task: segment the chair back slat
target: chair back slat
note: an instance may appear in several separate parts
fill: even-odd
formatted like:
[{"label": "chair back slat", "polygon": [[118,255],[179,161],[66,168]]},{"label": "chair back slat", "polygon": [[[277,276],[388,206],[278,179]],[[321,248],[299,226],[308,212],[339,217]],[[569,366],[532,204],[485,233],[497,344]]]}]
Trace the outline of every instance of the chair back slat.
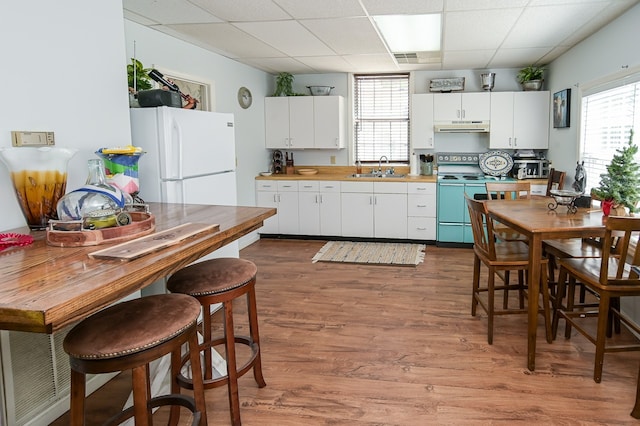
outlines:
[{"label": "chair back slat", "polygon": [[[600,272],[600,283],[603,285],[640,284],[638,277],[638,268],[640,265],[640,251],[636,247],[640,233],[640,217],[621,217],[611,216],[607,218],[605,235],[603,239],[602,256],[602,262]],[[613,258],[617,259],[617,267],[614,276],[614,271],[609,272],[610,260]]]},{"label": "chair back slat", "polygon": [[506,200],[521,199],[531,199],[531,186],[530,182],[517,181],[519,182],[486,182],[485,185],[489,200],[490,199],[502,199]]},{"label": "chair back slat", "polygon": [[556,170],[552,167],[549,171],[549,175],[548,179],[547,184],[546,196],[551,196],[551,190],[557,189],[562,191],[566,172]]},{"label": "chair back slat", "polygon": [[474,249],[491,261],[496,259],[495,243],[492,218],[490,218],[486,204],[482,201],[473,199],[465,195],[470,217],[474,241]]}]

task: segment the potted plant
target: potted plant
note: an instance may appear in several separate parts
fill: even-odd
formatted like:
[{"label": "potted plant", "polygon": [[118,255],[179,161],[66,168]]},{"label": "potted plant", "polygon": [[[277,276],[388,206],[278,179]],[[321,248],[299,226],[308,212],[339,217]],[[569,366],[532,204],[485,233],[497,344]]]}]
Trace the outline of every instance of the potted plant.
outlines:
[{"label": "potted plant", "polygon": [[637,205],[640,200],[640,166],[635,160],[635,156],[638,151],[638,146],[633,143],[633,130],[631,130],[628,145],[622,148],[617,149],[615,154],[609,166],[607,166],[607,173],[601,175],[600,183],[598,188],[593,188],[591,192],[592,197],[601,201],[604,215],[626,216],[625,208],[632,212],[638,211]]},{"label": "potted plant", "polygon": [[543,66],[537,66],[531,65],[520,70],[517,75],[518,82],[520,83],[525,91],[534,90],[542,90],[543,76],[545,69]]},{"label": "potted plant", "polygon": [[140,90],[148,90],[152,88],[152,83],[148,73],[152,69],[150,68],[146,69],[141,62],[134,58],[132,58],[132,63],[127,65],[128,85],[130,93],[135,93]]},{"label": "potted plant", "polygon": [[273,96],[290,96],[294,95],[292,87],[294,76],[287,72],[280,72],[276,78],[276,89]]}]

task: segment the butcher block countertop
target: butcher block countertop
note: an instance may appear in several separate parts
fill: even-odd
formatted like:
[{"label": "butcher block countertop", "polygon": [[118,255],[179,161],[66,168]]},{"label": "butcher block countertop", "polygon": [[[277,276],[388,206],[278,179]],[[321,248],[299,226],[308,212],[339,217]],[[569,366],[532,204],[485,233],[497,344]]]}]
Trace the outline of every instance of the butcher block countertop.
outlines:
[{"label": "butcher block countertop", "polygon": [[91,257],[92,253],[114,246],[110,244],[84,247],[59,247],[46,244],[45,231],[30,231],[27,227],[10,230],[16,233],[31,234],[35,240],[33,244],[23,247],[10,247],[0,253],[0,329],[51,333],[85,317],[163,277],[167,276],[203,256],[261,227],[264,220],[276,214],[276,209],[270,208],[149,203],[150,212],[155,216],[156,234],[161,235],[163,231],[172,230],[186,223],[202,224],[204,229],[177,243],[131,259],[102,259]]},{"label": "butcher block countertop", "polygon": [[[352,166],[297,166],[295,174],[273,174],[270,176],[257,176],[255,180],[305,180],[328,181],[377,181],[400,182],[427,182],[436,183],[437,179],[436,172],[431,176],[409,176],[409,167],[405,166],[399,166],[395,167],[395,174],[404,174],[406,177],[398,178],[380,178],[372,177],[368,178],[362,177],[349,177],[356,172],[356,168]],[[317,169],[319,173],[311,175],[303,175],[298,173],[298,169]],[[362,167],[362,173],[369,173],[372,167],[369,165]],[[390,167],[383,163],[383,171]]]}]

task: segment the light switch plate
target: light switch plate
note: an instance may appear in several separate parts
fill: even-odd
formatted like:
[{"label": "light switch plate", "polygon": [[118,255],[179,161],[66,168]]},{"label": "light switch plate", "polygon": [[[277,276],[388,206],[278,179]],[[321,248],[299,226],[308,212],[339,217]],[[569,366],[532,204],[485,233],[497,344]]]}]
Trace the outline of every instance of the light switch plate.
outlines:
[{"label": "light switch plate", "polygon": [[54,132],[42,132],[20,131],[12,131],[12,145],[16,147],[41,146],[55,146]]}]

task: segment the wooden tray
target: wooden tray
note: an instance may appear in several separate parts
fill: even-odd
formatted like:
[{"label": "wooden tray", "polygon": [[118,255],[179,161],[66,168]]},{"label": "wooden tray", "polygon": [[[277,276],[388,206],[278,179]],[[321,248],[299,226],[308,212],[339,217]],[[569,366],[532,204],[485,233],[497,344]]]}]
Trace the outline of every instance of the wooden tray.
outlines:
[{"label": "wooden tray", "polygon": [[126,242],[90,253],[89,256],[93,258],[104,259],[132,260],[157,250],[170,246],[186,239],[192,236],[206,232],[219,232],[219,224],[186,223],[169,229],[164,231]]},{"label": "wooden tray", "polygon": [[47,229],[46,234],[46,240],[49,245],[61,247],[69,247],[92,246],[110,243],[117,243],[141,237],[154,232],[155,228],[155,218],[152,214],[143,212],[128,212],[134,221],[129,225],[106,228],[95,230],[69,231],[55,230]]}]

